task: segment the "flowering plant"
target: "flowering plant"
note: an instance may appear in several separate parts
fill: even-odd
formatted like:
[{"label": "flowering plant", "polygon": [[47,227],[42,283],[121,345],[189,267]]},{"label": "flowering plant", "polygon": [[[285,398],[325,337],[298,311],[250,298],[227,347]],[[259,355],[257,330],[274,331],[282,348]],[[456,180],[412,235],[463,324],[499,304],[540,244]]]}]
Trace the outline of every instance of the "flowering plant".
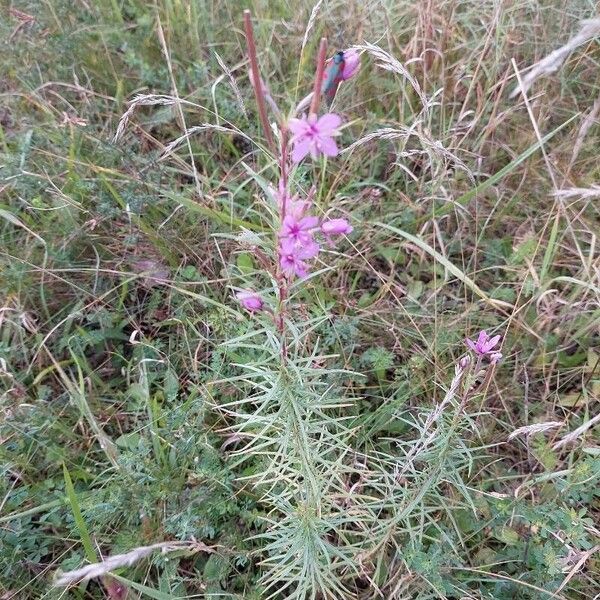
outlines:
[{"label": "flowering plant", "polygon": [[[312,200],[315,195],[315,187],[304,197],[294,186],[292,177],[294,167],[307,158],[336,157],[340,151],[336,139],[340,134],[341,116],[331,112],[319,115],[322,94],[329,95],[335,83],[334,94],[340,82],[346,81],[355,75],[361,66],[358,52],[352,49],[338,53],[326,62],[327,42],[322,38],[319,50],[313,91],[298,106],[291,117],[285,118],[270,93],[268,87],[260,76],[250,15],[247,10],[244,17],[250,67],[250,77],[258,107],[258,112],[269,148],[277,154],[278,184],[269,186],[271,196],[276,200],[277,213],[275,229],[276,257],[271,264],[271,271],[278,285],[277,293],[278,299],[275,310],[269,311],[270,301],[248,288],[237,292],[236,297],[242,307],[251,313],[270,312],[282,335],[289,286],[295,278],[307,278],[324,242],[331,246],[337,238],[350,234],[354,230],[346,218],[321,218],[311,213],[314,209]],[[268,118],[268,105],[276,117],[276,140]],[[298,115],[308,105],[308,113]]]},{"label": "flowering plant", "polygon": [[[462,449],[455,441],[461,437],[465,407],[470,398],[486,387],[494,368],[486,369],[483,381],[481,367],[486,356],[493,367],[501,355],[494,351],[499,339],[482,332],[476,342],[466,342],[477,358],[473,365],[469,356],[456,363],[454,377],[444,397],[429,413],[402,416],[419,435],[400,446],[399,456],[369,457],[349,445],[353,430],[347,424],[351,417],[342,409],[353,403],[337,385],[340,369],[327,369],[308,338],[311,331],[329,315],[303,321],[291,317],[302,314],[291,301],[320,258],[323,246],[337,244],[354,229],[343,215],[319,216],[314,184],[306,194],[295,182],[296,167],[304,161],[336,157],[340,151],[341,115],[320,109],[322,97],[332,98],[340,86],[359,71],[360,61],[357,51],[345,49],[326,61],[327,42],[321,39],[312,94],[303,99],[289,117],[284,117],[259,73],[249,12],[245,12],[245,26],[252,84],[266,141],[276,166],[275,182],[255,177],[266,197],[272,220],[260,276],[267,274],[273,286],[259,293],[246,276],[235,297],[243,308],[263,324],[227,344],[259,351],[261,359],[242,366],[249,393],[221,407],[231,424],[235,455],[253,464],[249,477],[260,490],[261,503],[267,507],[266,528],[259,537],[267,542],[260,550],[265,556],[261,564],[267,568],[261,580],[265,597],[308,598],[344,598],[353,596],[345,585],[361,575],[362,558],[370,553],[383,552],[404,518],[398,508],[415,504],[444,480],[444,468],[450,461],[460,462]],[[268,121],[268,107],[275,118],[275,128]],[[357,526],[353,515],[361,515],[362,525]],[[348,463],[351,455],[361,466]],[[378,522],[374,530],[365,524]]]},{"label": "flowering plant", "polygon": [[[322,367],[312,350],[306,358],[307,340],[313,325],[303,326],[292,317],[304,315],[293,305],[294,294],[313,270],[324,245],[332,247],[353,231],[352,225],[342,215],[319,214],[319,209],[313,201],[318,190],[314,185],[306,192],[294,181],[298,165],[304,161],[336,157],[340,151],[339,140],[342,116],[321,109],[323,96],[330,100],[340,85],[358,72],[360,61],[357,51],[339,52],[327,61],[327,40],[320,41],[313,89],[286,118],[277,105],[259,72],[250,13],[246,11],[244,17],[251,81],[266,142],[275,163],[274,181],[266,182],[263,176],[255,178],[266,198],[265,206],[271,216],[267,237],[253,237],[262,267],[257,276],[273,284],[259,292],[256,280],[249,281],[246,272],[235,296],[241,307],[265,326],[252,329],[243,339],[234,340],[236,348],[243,346],[264,352],[263,359],[245,367],[244,378],[253,382],[249,395],[222,408],[233,420],[233,439],[243,441],[235,452],[249,462],[262,461],[259,473],[253,478],[255,486],[261,486],[261,498],[271,514],[264,537],[270,541],[263,550],[267,556],[263,564],[270,567],[263,579],[267,590],[273,587],[288,597],[305,598],[321,591],[327,597],[341,588],[331,557],[336,556],[335,562],[348,560],[350,549],[333,548],[328,537],[343,517],[343,507],[337,498],[344,475],[341,459],[347,452],[345,419],[337,409],[346,399],[337,398],[330,383],[334,372]],[[268,122],[269,109],[274,117],[275,127]]]}]

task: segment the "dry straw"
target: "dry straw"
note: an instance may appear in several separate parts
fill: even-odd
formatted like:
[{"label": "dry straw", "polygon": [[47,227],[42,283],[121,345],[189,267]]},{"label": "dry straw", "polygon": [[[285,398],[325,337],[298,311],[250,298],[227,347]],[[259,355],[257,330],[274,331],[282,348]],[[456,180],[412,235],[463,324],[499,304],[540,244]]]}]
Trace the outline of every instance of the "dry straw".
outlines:
[{"label": "dry straw", "polygon": [[363,45],[359,45],[352,47],[357,50],[363,50],[373,57],[377,61],[376,65],[381,68],[401,75],[409,82],[419,97],[425,110],[429,107],[429,103],[417,80],[411,74],[403,64],[390,54],[378,46],[370,43],[366,43]]},{"label": "dry straw", "polygon": [[554,421],[548,422],[538,423],[526,426],[521,427],[513,431],[508,437],[508,442],[519,436],[525,435],[523,436],[529,437],[535,434],[540,433],[564,426],[562,422]]},{"label": "dry straw", "polygon": [[540,77],[546,74],[552,73],[557,71],[572,52],[577,48],[600,34],[600,18],[595,18],[582,21],[581,28],[578,33],[569,40],[566,44],[555,50],[541,60],[534,64],[529,72],[522,80],[521,85],[517,85],[510,94],[510,99],[515,97],[521,92],[525,95],[533,83]]},{"label": "dry straw", "polygon": [[127,567],[131,566],[154,553],[155,551],[160,550],[163,554],[179,550],[214,552],[214,549],[201,543],[194,541],[185,542],[169,541],[136,548],[126,553],[111,556],[100,562],[89,565],[76,570],[63,573],[59,575],[54,583],[57,586],[68,586],[91,580],[92,579],[104,576],[118,568]]},{"label": "dry straw", "polygon": [[208,123],[204,123],[201,125],[192,127],[187,130],[184,134],[172,141],[166,146],[161,154],[160,159],[164,158],[170,154],[185,141],[186,141],[195,134],[206,131],[211,131],[221,133],[235,134],[244,138],[252,142],[252,139],[239,130],[225,127]]},{"label": "dry straw", "polygon": [[113,141],[116,143],[121,137],[126,129],[131,118],[137,109],[142,106],[157,106],[155,105],[171,106],[180,102],[187,103],[182,101],[173,96],[165,95],[148,94],[146,95],[136,95],[129,104],[127,111],[123,114],[119,122]]}]

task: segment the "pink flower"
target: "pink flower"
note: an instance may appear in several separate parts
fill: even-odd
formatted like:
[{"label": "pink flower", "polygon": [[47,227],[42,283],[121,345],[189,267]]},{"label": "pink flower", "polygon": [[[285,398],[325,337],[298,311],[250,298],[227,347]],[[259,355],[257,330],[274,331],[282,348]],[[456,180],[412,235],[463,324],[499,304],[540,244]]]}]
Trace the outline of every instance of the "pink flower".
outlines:
[{"label": "pink flower", "polygon": [[321,231],[326,235],[336,235],[343,234],[347,235],[353,231],[353,229],[346,219],[339,218],[337,219],[333,219],[327,220],[322,222],[321,227]]},{"label": "pink flower", "polygon": [[344,65],[341,76],[342,80],[346,80],[352,77],[357,73],[360,68],[360,55],[356,50],[352,49],[344,50]]},{"label": "pink flower", "polygon": [[[499,334],[491,338],[484,329],[478,335],[477,342],[470,339],[465,340],[467,346],[473,351],[480,356],[489,355],[492,357],[496,355],[501,353],[492,353],[492,351],[501,339]],[[499,358],[495,361],[499,360]]]},{"label": "pink flower", "polygon": [[296,196],[290,200],[286,207],[287,211],[285,216],[290,216],[296,220],[300,220],[303,218],[304,214],[309,207],[310,206],[310,202],[306,200],[298,200]]},{"label": "pink flower", "polygon": [[489,357],[490,357],[491,364],[494,365],[496,364],[502,359],[503,355],[501,352],[495,352],[491,353]]},{"label": "pink flower", "polygon": [[337,129],[342,121],[341,117],[333,113],[328,113],[317,119],[316,115],[312,114],[307,117],[305,116],[301,119],[294,118],[290,119],[288,126],[293,134],[291,141],[294,146],[292,153],[292,160],[297,164],[310,153],[313,158],[317,158],[321,154],[332,157],[338,155],[338,149],[334,137],[338,133]]},{"label": "pink flower", "polygon": [[277,190],[274,186],[269,185],[270,194],[276,199],[278,211],[281,213],[285,204],[285,209],[286,215],[292,215],[296,219],[301,219],[303,216],[305,211],[310,207],[310,200],[299,200],[298,195],[291,196],[284,186],[282,181],[280,181]]},{"label": "pink flower", "polygon": [[257,294],[249,290],[243,290],[235,294],[236,298],[245,309],[252,313],[261,311],[264,307],[264,303],[261,297]]},{"label": "pink flower", "polygon": [[288,214],[283,221],[280,233],[280,237],[284,238],[288,238],[304,246],[309,245],[312,241],[312,231],[318,226],[318,218],[313,216],[308,216],[298,219],[292,214]]},{"label": "pink flower", "polygon": [[320,249],[319,245],[312,241],[307,245],[301,247],[291,239],[287,238],[282,238],[280,244],[279,250],[280,260],[280,265],[285,275],[289,277],[295,275],[299,277],[305,277],[308,273],[308,266],[305,261],[315,257],[318,253]]}]

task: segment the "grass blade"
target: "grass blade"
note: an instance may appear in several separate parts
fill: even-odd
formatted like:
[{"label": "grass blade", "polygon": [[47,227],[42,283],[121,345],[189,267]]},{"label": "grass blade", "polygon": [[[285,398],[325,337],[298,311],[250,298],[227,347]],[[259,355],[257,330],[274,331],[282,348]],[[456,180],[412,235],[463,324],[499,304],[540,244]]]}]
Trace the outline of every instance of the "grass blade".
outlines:
[{"label": "grass blade", "polygon": [[430,255],[448,271],[458,279],[468,288],[487,303],[497,308],[500,307],[508,309],[514,309],[513,305],[509,303],[491,298],[467,275],[444,256],[438,252],[423,240],[409,233],[387,224],[381,223],[376,223],[378,226],[388,230],[400,236],[409,241]]},{"label": "grass blade", "polygon": [[66,494],[69,501],[75,522],[78,531],[83,545],[86,557],[90,562],[94,562],[98,560],[90,535],[81,512],[77,496],[74,488],[70,474],[65,464],[63,464],[63,473],[64,477]]},{"label": "grass blade", "polygon": [[[452,203],[445,204],[440,209],[434,209],[432,218],[438,218],[452,212],[455,204],[463,206],[467,205],[476,196],[502,179],[538,150],[555,135],[578,117],[580,113],[576,113],[570,118],[527,149],[511,162],[489,178],[459,197]],[[422,220],[428,220],[428,216]]]}]

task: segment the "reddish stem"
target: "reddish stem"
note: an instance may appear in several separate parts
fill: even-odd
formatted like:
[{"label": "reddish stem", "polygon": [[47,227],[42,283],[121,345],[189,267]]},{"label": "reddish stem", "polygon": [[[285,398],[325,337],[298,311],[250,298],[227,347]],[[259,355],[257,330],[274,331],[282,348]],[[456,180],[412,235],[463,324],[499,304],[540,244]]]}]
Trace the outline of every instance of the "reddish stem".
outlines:
[{"label": "reddish stem", "polygon": [[283,190],[281,214],[282,223],[287,213],[288,176],[287,169],[288,139],[288,131],[285,125],[282,125],[280,129],[281,135],[281,146],[280,169],[280,174]]},{"label": "reddish stem", "polygon": [[[279,164],[280,170],[281,192],[281,207],[280,222],[282,223],[285,218],[287,210],[288,180],[288,130],[283,122],[280,126],[281,148],[280,162]],[[284,321],[285,309],[285,305],[288,294],[288,281],[285,275],[281,271],[279,263],[277,266],[278,275],[279,299],[276,324],[281,337],[281,357],[284,364],[287,360],[287,345],[285,337],[285,325]]]},{"label": "reddish stem", "polygon": [[317,114],[321,95],[321,91],[324,73],[327,50],[327,40],[324,36],[320,42],[319,50],[317,58],[316,73],[310,109],[310,114]]},{"label": "reddish stem", "polygon": [[267,116],[266,104],[258,64],[250,10],[246,9],[243,14],[247,48],[252,76],[252,83],[258,108],[259,118],[266,137],[269,148],[273,151],[275,147],[271,130]]}]

